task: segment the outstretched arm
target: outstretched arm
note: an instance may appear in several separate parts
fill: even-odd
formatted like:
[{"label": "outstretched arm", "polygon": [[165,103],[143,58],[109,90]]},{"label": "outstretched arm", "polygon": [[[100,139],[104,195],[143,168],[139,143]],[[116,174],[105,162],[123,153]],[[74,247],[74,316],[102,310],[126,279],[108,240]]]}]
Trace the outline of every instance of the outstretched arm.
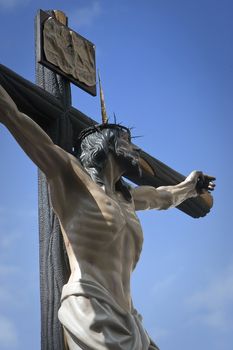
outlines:
[{"label": "outstretched arm", "polygon": [[156,188],[149,186],[139,186],[132,190],[132,195],[134,200],[135,206],[135,210],[158,209],[166,209],[177,206],[187,199],[198,196],[199,194],[203,193],[208,190],[212,191],[216,185],[212,182],[216,178],[205,175],[199,171],[193,171],[184,181],[176,185],[172,186],[164,186]]},{"label": "outstretched arm", "polygon": [[29,117],[19,111],[15,103],[1,85],[0,87],[0,122],[4,124],[8,129],[22,148],[36,165],[43,171],[48,178],[53,177],[60,168],[64,167],[68,160],[67,153],[59,147],[55,145],[46,133]]}]

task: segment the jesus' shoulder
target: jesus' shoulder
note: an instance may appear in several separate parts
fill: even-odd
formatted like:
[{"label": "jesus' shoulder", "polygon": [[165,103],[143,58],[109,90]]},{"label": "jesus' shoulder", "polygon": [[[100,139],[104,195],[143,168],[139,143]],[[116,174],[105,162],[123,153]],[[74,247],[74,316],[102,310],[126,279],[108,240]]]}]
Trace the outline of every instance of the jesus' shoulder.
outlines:
[{"label": "jesus' shoulder", "polygon": [[[54,169],[53,176],[48,177],[51,190],[55,187],[65,194],[64,200],[69,198],[69,202],[74,195],[75,197],[75,206],[77,205],[76,198],[80,197],[78,201],[85,197],[85,202],[90,196],[90,203],[95,198],[101,206],[104,201],[105,193],[99,185],[95,183],[87,173],[77,158],[55,145],[53,145],[50,157],[54,164]],[[153,209],[162,210],[177,206],[184,201],[189,198],[197,196],[196,185],[196,180],[190,181],[188,176],[184,181],[176,185],[168,186],[163,186],[156,188],[152,186],[139,186],[131,189],[131,193],[135,211]],[[79,193],[79,197],[76,197],[75,193]],[[64,202],[61,197],[60,203]]]}]

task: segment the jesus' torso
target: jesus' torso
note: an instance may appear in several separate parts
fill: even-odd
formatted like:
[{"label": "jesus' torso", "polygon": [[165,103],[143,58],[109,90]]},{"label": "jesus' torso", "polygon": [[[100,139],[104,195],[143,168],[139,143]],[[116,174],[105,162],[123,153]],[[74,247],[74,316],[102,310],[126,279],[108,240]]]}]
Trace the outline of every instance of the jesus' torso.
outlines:
[{"label": "jesus' torso", "polygon": [[125,309],[130,310],[131,306],[130,285],[130,277],[138,259],[141,251],[143,239],[142,231],[140,223],[136,215],[133,202],[126,201],[121,193],[115,192],[107,195],[103,189],[91,179],[87,173],[83,170],[79,163],[71,159],[67,173],[63,177],[58,176],[50,180],[50,192],[53,208],[59,219],[70,263],[71,273],[69,281],[72,282],[81,279],[97,282],[107,289],[112,295],[116,302]]}]

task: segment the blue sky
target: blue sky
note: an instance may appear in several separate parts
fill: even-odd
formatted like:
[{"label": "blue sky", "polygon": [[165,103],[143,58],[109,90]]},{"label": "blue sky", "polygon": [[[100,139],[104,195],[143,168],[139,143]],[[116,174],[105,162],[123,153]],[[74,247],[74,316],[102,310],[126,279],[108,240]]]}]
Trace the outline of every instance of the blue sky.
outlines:
[{"label": "blue sky", "polygon": [[[215,202],[213,209],[207,217],[196,220],[175,209],[167,211],[147,211],[139,214],[144,230],[145,239],[143,253],[132,279],[132,292],[135,304],[144,317],[144,323],[151,336],[162,350],[195,350],[231,350],[233,345],[233,301],[232,174],[232,151],[233,69],[232,23],[233,3],[229,0],[167,0],[65,1],[0,0],[1,32],[1,62],[29,80],[34,82],[34,19],[37,9],[61,9],[68,15],[70,27],[96,44],[97,65],[101,72],[108,114],[116,113],[118,120],[135,127],[135,135],[144,135],[136,143],[157,158],[185,175],[195,169],[217,176],[217,188],[214,194]],[[37,191],[37,169],[19,148],[5,127],[0,125],[0,156],[1,160],[0,189],[0,350],[40,349],[39,282],[38,252]],[[100,118],[99,100],[73,86],[73,105],[96,120]]]}]

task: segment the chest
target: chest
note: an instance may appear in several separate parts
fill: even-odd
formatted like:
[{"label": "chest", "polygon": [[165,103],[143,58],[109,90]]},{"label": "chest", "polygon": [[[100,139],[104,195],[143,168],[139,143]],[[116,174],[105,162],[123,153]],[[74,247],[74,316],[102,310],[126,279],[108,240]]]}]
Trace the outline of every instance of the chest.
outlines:
[{"label": "chest", "polygon": [[141,237],[142,233],[141,226],[138,218],[133,207],[132,203],[127,202],[116,195],[112,198],[101,191],[95,190],[93,194],[92,190],[90,196],[84,196],[83,200],[80,201],[80,204],[76,204],[76,211],[74,214],[82,227],[86,222],[91,229],[95,228],[95,233],[99,230],[104,231],[106,230],[113,235],[117,235],[118,234],[122,236],[125,234],[131,234],[137,238]]},{"label": "chest", "polygon": [[101,187],[96,184],[89,178],[84,177],[83,180],[80,176],[78,181],[69,180],[69,186],[64,186],[64,183],[57,183],[50,188],[50,192],[54,210],[58,216],[62,225],[65,230],[68,237],[75,236],[76,238],[87,240],[91,239],[98,243],[115,241],[117,239],[122,241],[122,244],[141,246],[143,239],[142,231],[140,223],[134,209],[133,203],[125,200],[121,193],[114,193],[108,196]]},{"label": "chest", "polygon": [[112,198],[105,198],[105,205],[103,205],[104,201],[101,202],[102,206],[102,209],[105,214],[106,221],[111,228],[114,235],[114,239],[121,239],[122,247],[127,250],[135,246],[136,251],[140,251],[142,246],[143,241],[143,237],[142,228],[139,220],[134,209],[133,203],[125,201],[121,194],[118,194]]}]

